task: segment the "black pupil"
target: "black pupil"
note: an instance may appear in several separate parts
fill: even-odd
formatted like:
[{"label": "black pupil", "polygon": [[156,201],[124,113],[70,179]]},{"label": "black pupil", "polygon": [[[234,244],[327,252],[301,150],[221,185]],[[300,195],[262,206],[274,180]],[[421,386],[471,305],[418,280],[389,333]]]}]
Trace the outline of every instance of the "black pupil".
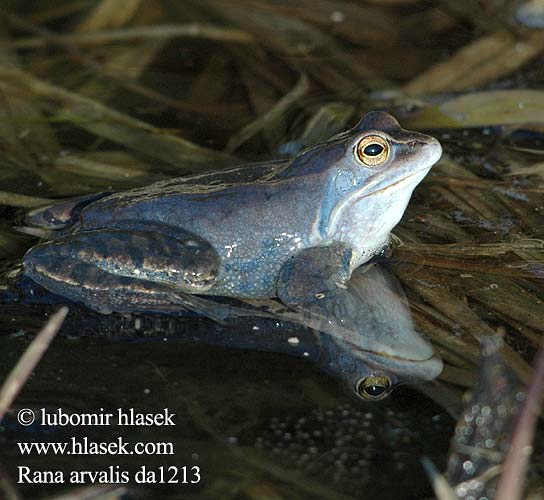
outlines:
[{"label": "black pupil", "polygon": [[377,156],[382,153],[384,149],[382,145],[375,143],[373,143],[366,146],[363,151],[366,156]]},{"label": "black pupil", "polygon": [[364,390],[369,396],[373,396],[373,397],[382,395],[385,391],[387,387],[376,385],[372,385],[364,388]]}]

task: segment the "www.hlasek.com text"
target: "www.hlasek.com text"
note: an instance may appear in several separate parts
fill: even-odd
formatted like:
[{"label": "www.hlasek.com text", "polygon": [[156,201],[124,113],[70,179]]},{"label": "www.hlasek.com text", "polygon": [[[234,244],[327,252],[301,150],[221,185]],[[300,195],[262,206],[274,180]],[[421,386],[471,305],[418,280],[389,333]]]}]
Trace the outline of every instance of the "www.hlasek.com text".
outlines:
[{"label": "www.hlasek.com text", "polygon": [[60,442],[16,442],[21,455],[30,455],[34,454],[41,455],[148,455],[174,455],[174,444],[171,442],[137,442],[133,443],[125,441],[124,437],[120,436],[113,440],[106,442],[89,440],[87,437],[77,438],[72,436],[68,441]]}]

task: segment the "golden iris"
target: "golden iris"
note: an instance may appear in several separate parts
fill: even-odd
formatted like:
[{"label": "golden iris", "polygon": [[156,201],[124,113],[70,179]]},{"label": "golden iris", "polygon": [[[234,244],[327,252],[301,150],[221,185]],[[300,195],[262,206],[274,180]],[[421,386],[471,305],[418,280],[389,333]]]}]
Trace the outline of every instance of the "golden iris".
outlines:
[{"label": "golden iris", "polygon": [[370,375],[357,382],[356,387],[356,391],[362,398],[372,400],[379,400],[385,398],[389,393],[391,389],[391,380],[386,375]]},{"label": "golden iris", "polygon": [[390,150],[388,141],[379,135],[369,135],[362,138],[357,145],[356,150],[357,158],[365,165],[371,167],[377,166],[384,163],[388,159]]}]

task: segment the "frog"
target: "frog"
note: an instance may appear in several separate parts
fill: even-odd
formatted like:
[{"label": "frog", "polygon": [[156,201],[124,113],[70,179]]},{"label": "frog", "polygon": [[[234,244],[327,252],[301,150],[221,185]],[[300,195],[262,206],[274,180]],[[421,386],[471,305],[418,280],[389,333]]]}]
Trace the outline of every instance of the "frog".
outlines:
[{"label": "frog", "polygon": [[[397,348],[384,340],[383,332],[361,331],[357,324],[366,324],[360,294],[350,284],[351,274],[388,249],[392,229],[399,223],[415,188],[440,158],[443,149],[437,139],[423,133],[405,130],[393,116],[382,110],[367,113],[353,128],[305,149],[290,158],[248,164],[161,181],[151,185],[120,192],[92,194],[33,210],[26,217],[27,225],[47,231],[48,240],[31,248],[23,258],[23,274],[49,291],[102,313],[175,313],[181,310],[195,310],[216,320],[218,309],[224,317],[232,312],[226,304],[202,302],[203,297],[249,301],[272,299],[303,318],[303,323],[333,335],[337,342],[360,346],[362,337],[366,343],[361,352],[374,353],[374,359],[401,359]],[[407,361],[424,362],[434,357],[427,347],[420,356],[409,347],[404,354]]]},{"label": "frog", "polygon": [[388,243],[391,231],[401,219],[413,191],[441,156],[441,146],[434,137],[404,130],[388,112],[370,112],[353,128],[322,143],[304,150],[289,160],[265,162],[162,181],[142,188],[76,200],[72,204],[47,207],[31,213],[26,219],[32,224],[58,229],[70,225],[70,232],[29,249],[23,259],[24,273],[45,288],[97,310],[132,311],[156,306],[167,299],[170,291],[192,294],[245,298],[278,298],[288,306],[347,282],[353,270],[379,253]]}]

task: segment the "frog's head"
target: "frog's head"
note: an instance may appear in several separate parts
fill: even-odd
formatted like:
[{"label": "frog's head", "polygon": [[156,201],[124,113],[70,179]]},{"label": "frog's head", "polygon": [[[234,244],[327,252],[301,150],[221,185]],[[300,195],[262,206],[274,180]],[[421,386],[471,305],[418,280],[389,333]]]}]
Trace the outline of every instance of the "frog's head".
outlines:
[{"label": "frog's head", "polygon": [[326,240],[348,241],[361,249],[361,242],[369,249],[375,248],[384,243],[391,230],[399,221],[414,189],[440,157],[442,150],[439,142],[431,136],[402,129],[397,120],[387,113],[378,111],[369,113],[353,128],[332,138],[328,141],[301,152],[291,163],[289,170],[293,175],[308,176],[325,187],[324,196],[315,221],[314,234]]},{"label": "frog's head", "polygon": [[440,143],[433,137],[417,132],[413,132],[402,129],[398,121],[386,112],[371,112],[366,115],[354,128],[337,138],[343,143],[346,152],[345,157],[335,167],[352,169],[356,181],[351,191],[359,195],[370,196],[383,190],[390,190],[400,183],[417,176],[410,184],[415,185],[424,177],[429,170],[440,158],[442,151]]}]

